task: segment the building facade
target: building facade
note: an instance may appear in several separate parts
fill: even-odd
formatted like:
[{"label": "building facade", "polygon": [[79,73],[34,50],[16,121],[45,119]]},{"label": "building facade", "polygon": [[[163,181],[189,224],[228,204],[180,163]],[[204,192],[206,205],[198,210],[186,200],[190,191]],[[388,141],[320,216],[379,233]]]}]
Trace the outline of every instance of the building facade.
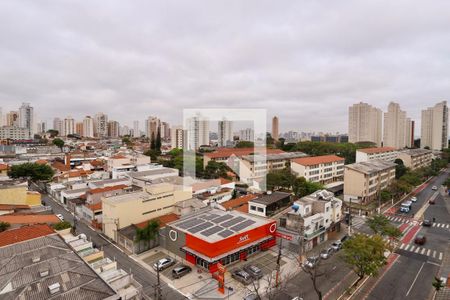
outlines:
[{"label": "building facade", "polygon": [[448,147],[448,112],[447,101],[442,102],[437,104],[433,107],[427,108],[426,110],[422,110],[421,127],[421,143],[420,147],[423,148],[427,147],[432,150],[441,150]]},{"label": "building facade", "polygon": [[232,121],[224,120],[222,120],[218,122],[218,146],[221,147],[227,147],[231,145],[232,147],[233,139],[233,130]]},{"label": "building facade", "polygon": [[85,137],[90,138],[94,138],[94,129],[95,123],[93,118],[89,116],[86,116],[83,120],[83,132],[82,136]]},{"label": "building facade", "polygon": [[412,146],[411,141],[412,126],[411,119],[407,117],[406,112],[401,110],[399,103],[390,102],[388,106],[388,111],[384,115],[384,125],[383,146],[392,147],[396,149],[400,149]]},{"label": "building facade", "polygon": [[239,133],[239,140],[242,141],[247,141],[254,142],[254,130],[251,128],[245,128],[247,129],[240,130]]},{"label": "building facade", "polygon": [[23,103],[21,107],[19,109],[19,126],[22,128],[26,128],[28,131],[29,136],[33,136],[36,132],[36,127],[34,115],[34,109],[35,108],[31,107],[29,103]]},{"label": "building facade", "polygon": [[277,116],[274,116],[272,119],[272,130],[271,134],[273,139],[276,141],[278,141],[279,137],[279,120]]},{"label": "building facade", "polygon": [[171,148],[174,149],[181,149],[185,148],[186,134],[188,133],[180,126],[175,126],[171,128]]},{"label": "building facade", "polygon": [[200,116],[196,116],[187,120],[187,133],[188,137],[187,146],[188,150],[196,150],[200,148],[200,146],[207,145],[210,143],[209,136],[209,120],[204,117]]},{"label": "building facade", "polygon": [[402,160],[404,165],[409,168],[413,170],[420,168],[427,167],[431,165],[433,155],[431,150],[423,149],[410,149],[403,151],[399,152],[398,156],[397,158]]},{"label": "building facade", "polygon": [[96,137],[103,138],[107,136],[108,130],[108,116],[105,114],[101,113],[97,113],[95,116],[94,121],[94,136]]},{"label": "building facade", "polygon": [[326,184],[337,181],[342,181],[344,174],[344,165],[345,159],[341,157],[334,155],[325,155],[323,156],[308,157],[293,159],[291,162],[291,171],[298,177],[304,177],[308,181],[314,182],[318,182],[322,184]]},{"label": "building facade", "polygon": [[382,113],[381,109],[376,108],[366,103],[360,102],[349,107],[349,127],[348,125],[349,141],[350,143],[363,142],[374,142],[377,146],[381,146],[382,136]]},{"label": "building facade", "polygon": [[399,153],[396,149],[397,148],[389,147],[377,147],[373,148],[365,148],[356,150],[356,163],[369,161],[374,160],[381,160],[385,161],[394,162],[397,157]]},{"label": "building facade", "polygon": [[29,129],[20,127],[12,126],[3,126],[1,127],[0,128],[0,141],[1,139],[22,140],[26,140],[31,138],[29,131]]}]

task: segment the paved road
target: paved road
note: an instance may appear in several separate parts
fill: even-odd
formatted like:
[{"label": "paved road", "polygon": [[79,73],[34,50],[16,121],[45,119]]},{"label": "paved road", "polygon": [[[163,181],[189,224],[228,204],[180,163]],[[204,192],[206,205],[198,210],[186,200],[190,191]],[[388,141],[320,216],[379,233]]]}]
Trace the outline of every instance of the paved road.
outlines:
[{"label": "paved road", "polygon": [[[144,268],[108,241],[101,237],[98,232],[93,230],[85,224],[77,221],[77,233],[84,233],[94,243],[96,247],[102,249],[106,256],[116,260],[118,264],[118,267],[128,272],[133,274],[134,278],[143,286],[144,294],[154,299],[154,286],[157,282],[156,275]],[[73,216],[64,208],[54,200],[47,195],[44,194],[42,198],[46,205],[51,206],[55,214],[62,214],[65,220],[71,222],[73,225]],[[162,284],[162,299],[178,300],[179,299],[187,299],[182,294],[171,288],[166,284]]]},{"label": "paved road", "polygon": [[[433,292],[432,282],[439,269],[442,262],[442,257],[439,253],[444,253],[449,244],[450,236],[450,230],[441,225],[435,226],[431,227],[420,227],[417,234],[425,234],[427,241],[423,246],[414,245],[414,240],[409,241],[400,249],[396,251],[400,256],[388,271],[384,275],[368,296],[366,299],[371,300],[429,299]],[[435,205],[428,205],[426,201],[436,192],[431,189],[433,185],[440,186],[448,176],[448,170],[446,172],[431,180],[428,186],[417,195],[418,200],[413,206],[413,214],[420,210],[423,205],[427,208],[424,213],[425,218],[429,218],[436,217],[436,222],[443,224],[450,223],[450,204],[446,202],[445,198],[441,195],[437,196]]]}]

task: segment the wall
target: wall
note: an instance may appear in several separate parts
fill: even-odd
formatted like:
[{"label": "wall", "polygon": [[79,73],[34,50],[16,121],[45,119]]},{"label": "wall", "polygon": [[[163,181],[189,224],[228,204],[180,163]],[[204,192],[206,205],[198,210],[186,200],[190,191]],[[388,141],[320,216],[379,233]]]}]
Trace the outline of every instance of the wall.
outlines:
[{"label": "wall", "polygon": [[41,205],[41,195],[38,193],[29,193],[26,184],[24,185],[18,185],[0,189],[0,204],[26,205],[35,206]]},{"label": "wall", "polygon": [[362,197],[365,190],[365,184],[366,182],[364,174],[345,167],[344,172],[344,200],[346,200],[347,201],[349,197]]}]

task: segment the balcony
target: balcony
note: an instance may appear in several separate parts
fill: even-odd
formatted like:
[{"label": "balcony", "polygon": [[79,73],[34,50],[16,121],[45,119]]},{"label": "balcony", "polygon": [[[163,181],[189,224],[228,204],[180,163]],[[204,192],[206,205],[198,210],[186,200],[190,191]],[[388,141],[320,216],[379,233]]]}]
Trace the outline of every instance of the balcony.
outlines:
[{"label": "balcony", "polygon": [[324,226],[320,226],[319,229],[309,234],[306,234],[305,232],[305,239],[307,239],[308,240],[313,238],[319,235],[324,232],[326,231],[324,230],[326,230]]}]

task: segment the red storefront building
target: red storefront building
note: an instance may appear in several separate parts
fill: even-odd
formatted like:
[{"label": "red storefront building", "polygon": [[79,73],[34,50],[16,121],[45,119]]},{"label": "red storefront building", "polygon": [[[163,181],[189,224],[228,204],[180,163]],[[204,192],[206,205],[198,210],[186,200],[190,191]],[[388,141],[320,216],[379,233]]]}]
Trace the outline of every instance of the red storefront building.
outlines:
[{"label": "red storefront building", "polygon": [[275,231],[276,233],[276,223],[274,220],[262,218],[235,211],[230,211],[226,212],[218,209],[211,209],[190,216],[169,224],[165,228],[165,247],[170,251],[185,259],[189,262],[212,273],[217,271],[217,263],[221,262],[225,266],[237,261],[244,260],[249,256],[260,251],[265,251],[276,244]]}]

